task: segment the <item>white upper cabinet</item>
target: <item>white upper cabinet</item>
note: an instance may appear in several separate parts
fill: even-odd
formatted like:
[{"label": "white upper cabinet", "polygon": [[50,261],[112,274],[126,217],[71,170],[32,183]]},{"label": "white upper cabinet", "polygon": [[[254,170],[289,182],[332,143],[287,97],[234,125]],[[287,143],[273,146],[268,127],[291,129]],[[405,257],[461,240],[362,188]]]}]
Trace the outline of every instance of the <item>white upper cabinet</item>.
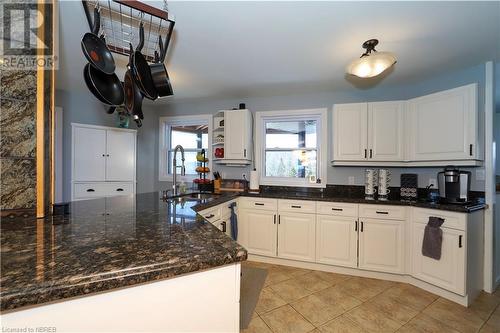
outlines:
[{"label": "white upper cabinet", "polygon": [[82,181],[106,181],[106,130],[104,129],[81,127],[73,127],[73,180]]},{"label": "white upper cabinet", "polygon": [[[253,121],[251,112],[246,109],[242,110],[233,110],[223,111],[224,127],[224,157],[216,162],[218,163],[229,164],[250,164],[252,160],[253,145],[252,141]],[[220,119],[217,116],[216,119]]]},{"label": "white upper cabinet", "polygon": [[368,103],[368,159],[375,161],[403,161],[404,157],[404,139],[403,135],[404,119],[404,114],[406,102],[402,101],[391,101],[385,102]]},{"label": "white upper cabinet", "polygon": [[135,180],[135,162],[136,164],[135,147],[136,141],[134,132],[116,131],[108,130],[106,133],[107,158],[106,163],[106,180],[111,181],[131,181]]},{"label": "white upper cabinet", "polygon": [[477,144],[477,128],[478,124],[477,101],[477,83],[436,93],[410,100],[409,105],[410,153],[410,159],[417,161],[458,160],[480,159]]},{"label": "white upper cabinet", "polygon": [[354,103],[352,104],[336,104],[334,107],[333,118],[334,128],[333,133],[334,147],[333,149],[334,161],[359,161],[367,159],[367,139],[367,111],[368,113],[367,103]]}]

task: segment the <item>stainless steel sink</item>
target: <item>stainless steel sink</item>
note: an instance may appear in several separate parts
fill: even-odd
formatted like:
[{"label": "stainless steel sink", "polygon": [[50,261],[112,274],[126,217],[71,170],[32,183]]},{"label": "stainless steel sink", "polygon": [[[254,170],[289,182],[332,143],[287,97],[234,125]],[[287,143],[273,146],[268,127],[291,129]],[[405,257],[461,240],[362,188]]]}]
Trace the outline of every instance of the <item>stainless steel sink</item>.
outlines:
[{"label": "stainless steel sink", "polygon": [[192,193],[188,193],[176,196],[168,197],[167,196],[166,201],[174,202],[189,201],[207,201],[214,198],[216,198],[221,194],[208,193],[198,192],[194,192]]}]

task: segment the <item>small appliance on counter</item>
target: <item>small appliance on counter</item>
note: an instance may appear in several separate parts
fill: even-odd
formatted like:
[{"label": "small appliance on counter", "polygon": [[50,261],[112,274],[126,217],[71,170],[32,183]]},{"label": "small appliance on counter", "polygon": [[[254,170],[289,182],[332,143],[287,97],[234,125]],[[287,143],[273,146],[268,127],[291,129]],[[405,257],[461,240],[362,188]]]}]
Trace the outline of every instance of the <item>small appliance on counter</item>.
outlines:
[{"label": "small appliance on counter", "polygon": [[452,166],[450,166],[445,168],[445,170],[438,173],[438,184],[440,200],[443,202],[455,204],[465,204],[469,202],[470,183],[471,177],[471,172],[467,171],[462,171]]}]

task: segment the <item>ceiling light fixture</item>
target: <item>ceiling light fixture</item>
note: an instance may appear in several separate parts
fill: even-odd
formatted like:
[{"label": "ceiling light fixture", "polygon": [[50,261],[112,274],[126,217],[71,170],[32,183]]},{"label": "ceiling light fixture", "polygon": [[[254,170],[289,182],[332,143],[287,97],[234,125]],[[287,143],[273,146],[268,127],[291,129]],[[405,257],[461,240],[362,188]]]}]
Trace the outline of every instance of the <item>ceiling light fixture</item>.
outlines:
[{"label": "ceiling light fixture", "polygon": [[346,73],[357,76],[361,78],[368,78],[376,76],[380,74],[397,62],[397,60],[394,54],[389,52],[377,52],[374,47],[380,42],[376,39],[371,39],[364,42],[362,46],[366,50],[359,59],[353,60],[346,68]]}]

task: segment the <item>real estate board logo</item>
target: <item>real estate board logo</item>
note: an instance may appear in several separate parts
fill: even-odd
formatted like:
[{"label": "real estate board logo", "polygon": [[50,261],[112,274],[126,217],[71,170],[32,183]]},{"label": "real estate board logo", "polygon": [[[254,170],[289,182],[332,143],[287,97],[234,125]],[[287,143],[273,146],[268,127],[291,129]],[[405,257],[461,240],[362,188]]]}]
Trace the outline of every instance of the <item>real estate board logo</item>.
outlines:
[{"label": "real estate board logo", "polygon": [[0,15],[3,21],[2,28],[2,43],[0,43],[1,52],[0,61],[1,69],[36,69],[40,68],[47,69],[57,69],[57,56],[54,52],[54,44],[52,30],[52,18],[53,12],[51,3],[38,4],[34,2],[19,3],[15,2],[3,2],[0,6]]}]

